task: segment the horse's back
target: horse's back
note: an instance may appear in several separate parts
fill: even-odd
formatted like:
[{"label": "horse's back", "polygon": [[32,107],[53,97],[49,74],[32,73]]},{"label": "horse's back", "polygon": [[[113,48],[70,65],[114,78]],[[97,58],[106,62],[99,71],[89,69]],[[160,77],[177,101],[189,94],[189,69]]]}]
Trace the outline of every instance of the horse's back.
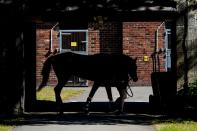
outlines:
[{"label": "horse's back", "polygon": [[127,65],[128,58],[124,55],[120,54],[107,54],[103,53],[91,55],[83,55],[70,52],[65,52],[67,53],[62,53],[55,56],[54,55],[55,61],[53,62],[57,64],[54,65],[57,65],[57,69],[60,73],[64,73],[65,75],[69,73],[70,74],[94,81],[107,81],[105,82],[111,81],[127,79],[128,76]]}]

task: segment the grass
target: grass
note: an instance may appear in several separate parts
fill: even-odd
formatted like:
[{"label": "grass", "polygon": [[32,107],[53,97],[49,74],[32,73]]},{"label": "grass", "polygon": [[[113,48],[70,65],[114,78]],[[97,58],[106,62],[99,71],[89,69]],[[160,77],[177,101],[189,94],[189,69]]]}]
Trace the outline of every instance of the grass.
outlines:
[{"label": "grass", "polygon": [[14,129],[14,126],[6,125],[0,125],[0,131],[10,131],[13,127]]},{"label": "grass", "polygon": [[[46,87],[44,88],[39,92],[37,92],[37,100],[44,100],[51,101],[55,101],[55,97],[54,88],[50,87]],[[79,95],[83,93],[85,90],[81,89],[77,89],[63,88],[61,92],[61,97],[63,101],[67,100],[71,98]]]},{"label": "grass", "polygon": [[164,120],[160,121],[162,120],[156,120],[158,121],[154,121],[153,123],[156,129],[156,131],[197,131],[197,123],[196,121],[188,120]]},{"label": "grass", "polygon": [[22,120],[24,119],[22,118],[8,118],[6,119],[0,119],[0,131],[11,131],[16,125],[17,127],[17,123],[18,123]]}]

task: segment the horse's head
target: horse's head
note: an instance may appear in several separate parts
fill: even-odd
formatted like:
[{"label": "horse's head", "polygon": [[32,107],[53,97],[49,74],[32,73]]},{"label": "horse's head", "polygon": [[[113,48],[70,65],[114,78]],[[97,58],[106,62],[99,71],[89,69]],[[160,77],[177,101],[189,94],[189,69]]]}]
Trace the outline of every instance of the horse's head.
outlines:
[{"label": "horse's head", "polygon": [[134,82],[136,82],[138,80],[137,73],[137,63],[136,65],[137,58],[133,59],[131,59],[131,61],[129,65],[129,75]]}]

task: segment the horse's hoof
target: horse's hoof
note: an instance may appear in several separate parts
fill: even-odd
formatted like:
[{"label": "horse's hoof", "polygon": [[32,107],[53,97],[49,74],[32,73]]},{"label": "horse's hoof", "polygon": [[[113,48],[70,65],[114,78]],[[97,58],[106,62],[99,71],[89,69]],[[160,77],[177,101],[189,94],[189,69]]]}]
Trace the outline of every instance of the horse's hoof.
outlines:
[{"label": "horse's hoof", "polygon": [[124,112],[119,110],[115,110],[113,113],[113,114],[118,115],[124,115],[125,113]]},{"label": "horse's hoof", "polygon": [[84,108],[83,110],[86,115],[89,115],[89,108]]},{"label": "horse's hoof", "polygon": [[61,116],[65,113],[61,112],[56,113],[59,115],[57,116]]},{"label": "horse's hoof", "polygon": [[84,111],[85,115],[89,116],[90,114],[90,112],[85,112]]},{"label": "horse's hoof", "polygon": [[85,115],[89,115],[90,114],[89,109],[85,108],[84,107],[84,111],[83,111]]}]

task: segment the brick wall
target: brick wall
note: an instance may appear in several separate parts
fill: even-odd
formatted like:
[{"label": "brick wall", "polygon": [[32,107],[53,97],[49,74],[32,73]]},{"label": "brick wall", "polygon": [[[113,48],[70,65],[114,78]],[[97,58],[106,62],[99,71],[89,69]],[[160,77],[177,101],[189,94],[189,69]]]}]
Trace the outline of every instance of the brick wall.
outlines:
[{"label": "brick wall", "polygon": [[[162,22],[122,22],[124,23],[116,22],[105,22],[102,28],[98,28],[98,24],[91,21],[88,25],[88,54],[94,54],[102,52],[103,53],[123,53],[132,57],[137,57],[138,73],[139,81],[133,84],[138,86],[142,86],[151,85],[150,75],[152,72],[152,62],[151,55],[154,51],[155,39],[155,32],[158,27]],[[43,63],[46,59],[44,55],[48,52],[50,43],[50,28],[44,29],[38,28],[36,33],[37,41],[37,49],[36,62],[37,60],[36,67],[36,73],[37,85],[41,80],[41,70]],[[159,31],[158,38],[159,48],[162,48],[164,44],[164,40],[163,36],[164,30],[163,26]],[[58,37],[58,32],[53,30],[53,49],[58,48],[59,41],[57,35]],[[55,85],[57,81],[54,72],[52,71],[50,77],[48,85]],[[161,72],[165,69],[163,56],[161,54]],[[149,61],[145,62],[143,58],[145,55],[149,57]],[[90,86],[93,83],[89,82]]]},{"label": "brick wall", "polygon": [[100,29],[100,52],[103,53],[119,54],[122,53],[122,23],[118,22],[107,22],[105,23],[104,24],[104,25],[102,29]]},{"label": "brick wall", "polygon": [[46,54],[48,50],[46,49],[49,47],[50,39],[50,35],[49,37],[50,33],[49,30],[45,29],[37,29],[36,32],[36,80],[37,84],[39,84],[41,80],[42,76],[41,75],[41,71],[43,64],[45,60],[45,59],[44,55]]},{"label": "brick wall", "polygon": [[100,39],[99,32],[100,32],[99,30],[94,28],[96,26],[95,23],[89,23],[88,32],[88,43],[89,41],[88,46],[88,54],[90,55],[95,54],[100,52]]},{"label": "brick wall", "polygon": [[[41,75],[41,71],[43,66],[43,64],[47,57],[45,57],[45,56],[50,49],[50,34],[51,36],[50,32],[50,28],[48,29],[43,29],[42,26],[38,25],[37,27],[38,27],[36,31],[36,44],[37,42],[36,47],[36,82],[37,86],[41,81],[42,77]],[[53,73],[53,69],[51,69],[50,75],[48,83],[48,85],[52,85],[52,86],[56,85],[57,81],[57,79],[54,72]],[[58,48],[58,39],[57,35],[58,35],[57,31],[53,31],[52,33],[53,39],[53,44],[52,48],[54,49]]]},{"label": "brick wall", "polygon": [[[152,54],[154,50],[155,40],[155,32],[160,24],[162,23],[160,22],[123,22],[123,53],[132,57],[137,57],[138,73],[138,82],[132,84],[143,86],[147,85],[151,85],[151,81],[150,76],[152,72],[152,63],[151,54]],[[163,33],[163,29],[162,28],[159,32],[158,42],[159,46],[159,48],[162,48],[164,43]],[[161,57],[161,71],[164,71],[165,67],[164,66],[164,62],[162,56]],[[149,57],[149,61],[144,61],[143,57],[145,56],[145,55]]]},{"label": "brick wall", "polygon": [[89,47],[88,54],[103,53],[122,53],[122,23],[118,22],[105,22],[102,27],[99,27],[98,29],[98,24],[93,22],[88,24]]}]

